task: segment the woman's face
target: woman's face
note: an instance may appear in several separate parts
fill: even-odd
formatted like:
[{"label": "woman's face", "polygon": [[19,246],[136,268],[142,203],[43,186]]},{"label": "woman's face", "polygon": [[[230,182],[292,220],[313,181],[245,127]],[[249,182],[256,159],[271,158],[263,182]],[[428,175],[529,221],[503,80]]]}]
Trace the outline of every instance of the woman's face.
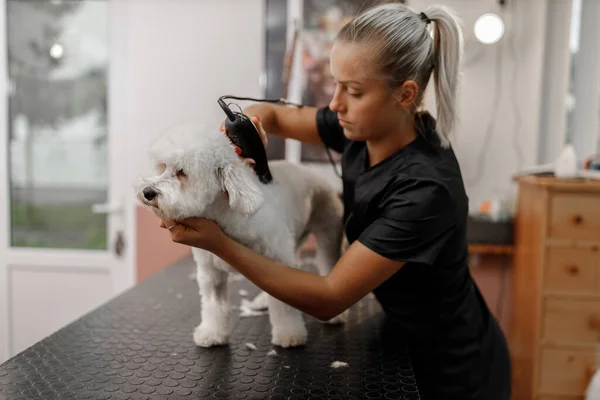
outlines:
[{"label": "woman's face", "polygon": [[387,88],[385,80],[375,78],[377,72],[369,53],[370,48],[368,44],[336,42],[331,50],[331,73],[335,82],[335,91],[329,106],[331,110],[337,113],[340,123],[344,130],[345,136],[352,140],[363,141],[380,139],[401,129],[406,122],[409,115],[403,87],[399,88],[392,92]]}]

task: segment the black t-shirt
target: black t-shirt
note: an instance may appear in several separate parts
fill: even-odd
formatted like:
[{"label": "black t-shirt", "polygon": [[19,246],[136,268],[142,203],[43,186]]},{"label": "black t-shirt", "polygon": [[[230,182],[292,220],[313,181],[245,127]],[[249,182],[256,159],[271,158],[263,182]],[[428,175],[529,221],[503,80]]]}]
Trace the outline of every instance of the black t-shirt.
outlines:
[{"label": "black t-shirt", "polygon": [[334,112],[325,107],[317,111],[317,127],[322,140],[326,146],[342,154],[344,221],[347,238],[350,244],[356,240],[382,256],[406,263],[398,272],[374,290],[374,294],[389,317],[407,339],[412,353],[419,387],[432,398],[455,399],[507,399],[510,385],[509,361],[504,337],[472,278],[468,266],[468,248],[466,238],[468,203],[459,166],[453,150],[442,148],[435,132],[435,120],[427,113],[418,113],[415,122],[419,134],[416,139],[384,160],[370,167],[366,143],[346,138]]}]

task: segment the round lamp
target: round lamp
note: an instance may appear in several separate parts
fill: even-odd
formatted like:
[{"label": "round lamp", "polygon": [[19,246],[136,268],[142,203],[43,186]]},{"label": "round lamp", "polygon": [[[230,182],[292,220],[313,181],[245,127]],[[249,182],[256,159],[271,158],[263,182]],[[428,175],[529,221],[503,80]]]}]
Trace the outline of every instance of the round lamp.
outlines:
[{"label": "round lamp", "polygon": [[474,34],[478,41],[485,44],[491,44],[497,42],[504,35],[504,24],[502,20],[498,15],[491,13],[487,13],[480,16],[475,23],[474,28]]}]

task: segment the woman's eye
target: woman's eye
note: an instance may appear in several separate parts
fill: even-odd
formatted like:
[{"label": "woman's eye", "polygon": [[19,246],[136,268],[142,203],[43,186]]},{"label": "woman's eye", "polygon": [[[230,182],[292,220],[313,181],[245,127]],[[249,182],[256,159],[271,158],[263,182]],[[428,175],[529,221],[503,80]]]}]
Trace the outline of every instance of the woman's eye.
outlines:
[{"label": "woman's eye", "polygon": [[362,93],[351,93],[349,92],[348,94],[353,97],[358,98],[362,96]]}]

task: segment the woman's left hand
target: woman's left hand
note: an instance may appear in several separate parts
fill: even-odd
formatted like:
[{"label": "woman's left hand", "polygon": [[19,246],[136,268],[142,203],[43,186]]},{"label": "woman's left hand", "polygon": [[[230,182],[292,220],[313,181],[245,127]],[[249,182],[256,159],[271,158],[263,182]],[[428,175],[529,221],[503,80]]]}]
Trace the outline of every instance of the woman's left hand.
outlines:
[{"label": "woman's left hand", "polygon": [[160,227],[168,230],[170,234],[172,241],[182,244],[207,250],[208,251],[215,251],[226,237],[220,226],[211,220],[203,218],[188,218],[180,221],[161,220]]}]

